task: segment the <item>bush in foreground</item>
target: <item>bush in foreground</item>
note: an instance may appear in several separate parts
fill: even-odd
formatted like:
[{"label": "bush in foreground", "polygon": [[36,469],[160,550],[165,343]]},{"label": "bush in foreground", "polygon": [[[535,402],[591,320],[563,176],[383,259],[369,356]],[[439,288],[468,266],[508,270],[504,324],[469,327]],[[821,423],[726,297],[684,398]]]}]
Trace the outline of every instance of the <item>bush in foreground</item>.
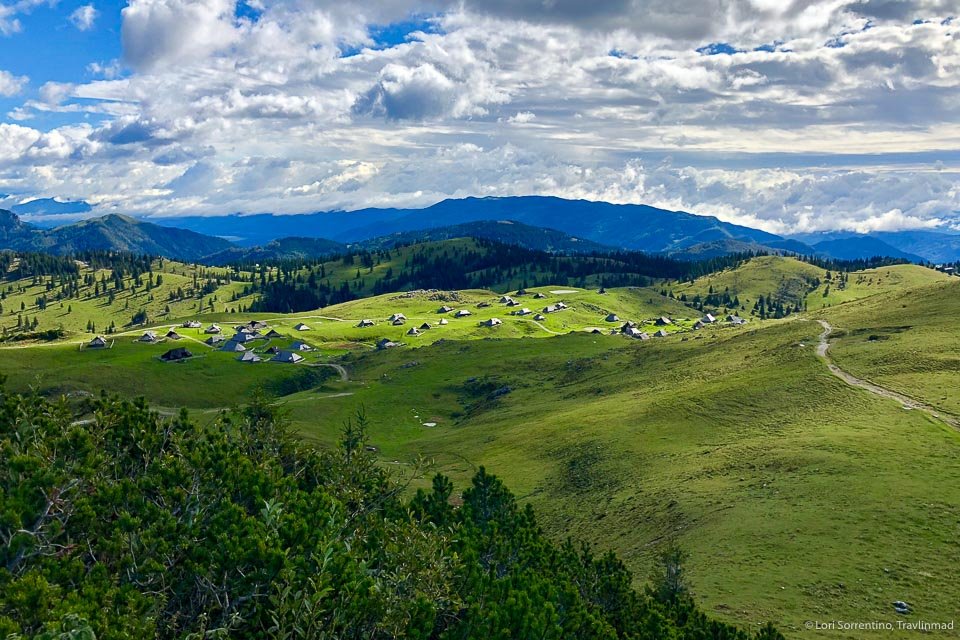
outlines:
[{"label": "bush in foreground", "polygon": [[[206,427],[187,418],[163,419],[141,401],[129,402],[103,397],[91,403],[82,421],[63,404],[0,392],[0,638],[76,639],[177,638],[439,638],[549,638],[750,639],[746,632],[707,618],[683,590],[655,587],[642,594],[631,588],[631,576],[613,554],[595,556],[588,548],[553,544],[538,527],[532,509],[521,508],[499,480],[481,469],[457,501],[450,480],[437,475],[432,488],[405,502],[404,487],[386,473],[366,451],[363,419],[347,428],[337,451],[318,452],[289,437],[275,408],[261,400]],[[754,637],[772,640],[781,636],[770,626]]]}]

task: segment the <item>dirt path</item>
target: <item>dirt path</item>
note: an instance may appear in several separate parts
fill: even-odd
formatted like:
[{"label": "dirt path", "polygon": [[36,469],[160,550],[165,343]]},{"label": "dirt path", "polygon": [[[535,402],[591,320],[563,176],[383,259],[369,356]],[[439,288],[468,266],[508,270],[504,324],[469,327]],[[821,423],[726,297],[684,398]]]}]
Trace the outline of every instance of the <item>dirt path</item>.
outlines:
[{"label": "dirt path", "polygon": [[306,366],[317,367],[327,367],[335,369],[338,373],[340,377],[340,382],[349,382],[349,376],[346,368],[341,365],[332,363],[310,363]]},{"label": "dirt path", "polygon": [[534,320],[524,320],[537,326],[544,331],[553,335],[565,335],[561,332],[554,331],[546,327],[538,321]]},{"label": "dirt path", "polygon": [[823,320],[818,320],[819,324],[823,327],[823,331],[820,335],[817,350],[817,354],[826,364],[831,373],[851,386],[863,389],[878,396],[899,402],[906,409],[922,411],[942,421],[955,428],[960,429],[960,420],[913,398],[857,377],[843,370],[830,359],[828,352],[830,346],[829,338],[833,331],[833,327],[827,322]]}]

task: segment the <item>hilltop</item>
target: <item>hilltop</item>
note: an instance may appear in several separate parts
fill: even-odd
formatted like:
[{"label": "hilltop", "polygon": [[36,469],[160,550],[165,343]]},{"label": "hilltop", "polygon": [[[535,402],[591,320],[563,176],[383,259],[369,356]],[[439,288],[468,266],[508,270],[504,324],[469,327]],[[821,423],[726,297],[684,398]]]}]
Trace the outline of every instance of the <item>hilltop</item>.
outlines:
[{"label": "hilltop", "polygon": [[354,247],[369,249],[388,248],[404,244],[459,238],[471,238],[487,240],[521,247],[532,250],[553,253],[574,254],[596,252],[600,253],[612,251],[612,247],[575,237],[555,229],[529,225],[511,220],[484,220],[479,221],[415,231],[399,232],[355,243]]},{"label": "hilltop", "polygon": [[68,255],[86,251],[106,250],[165,257],[191,261],[228,248],[232,245],[224,239],[204,235],[180,228],[166,227],[128,217],[114,214],[82,221],[48,230],[42,230],[22,222],[17,215],[9,211],[0,211],[0,248],[24,251],[41,251],[57,255]]}]

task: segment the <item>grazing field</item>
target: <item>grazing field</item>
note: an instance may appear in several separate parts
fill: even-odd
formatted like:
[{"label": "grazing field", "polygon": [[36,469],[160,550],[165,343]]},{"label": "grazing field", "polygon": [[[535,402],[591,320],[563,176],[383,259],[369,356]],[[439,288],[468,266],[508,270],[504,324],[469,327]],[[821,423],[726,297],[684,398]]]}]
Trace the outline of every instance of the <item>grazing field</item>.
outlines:
[{"label": "grazing field", "polygon": [[[736,268],[728,269],[685,283],[666,283],[662,285],[678,298],[683,296],[685,302],[692,303],[699,297],[709,309],[737,311],[744,315],[757,315],[754,306],[761,296],[783,304],[798,305],[808,311],[835,306],[887,293],[901,293],[906,290],[948,280],[948,276],[935,270],[910,264],[896,265],[850,272],[830,271],[793,258],[761,255]],[[725,304],[716,299],[727,295],[731,300],[738,299],[739,305]],[[715,297],[712,303],[707,299],[711,296]]]},{"label": "grazing field", "polygon": [[[829,357],[853,374],[914,397],[956,416],[960,411],[954,392],[960,360],[960,340],[951,325],[958,312],[960,281],[916,267],[890,267],[873,275],[848,275],[849,300],[782,319],[691,329],[699,312],[659,293],[660,287],[593,290],[559,285],[531,288],[510,308],[493,291],[415,292],[377,296],[301,314],[209,314],[203,323],[219,322],[228,337],[242,320],[263,319],[282,336],[255,342],[255,353],[301,341],[313,346],[300,365],[237,362],[237,356],[202,345],[203,329],[176,329],[184,338],[150,345],[137,342],[142,329],[111,335],[111,349],[80,349],[85,339],[0,347],[0,368],[12,389],[58,394],[107,390],[144,397],[167,412],[182,407],[205,413],[241,403],[261,385],[277,395],[295,430],[324,447],[337,442],[343,422],[362,410],[369,420],[371,440],[384,466],[406,473],[417,456],[425,456],[462,487],[480,464],[504,478],[523,502],[533,503],[547,532],[559,540],[569,536],[618,552],[643,583],[658,552],[675,542],[690,553],[689,570],[695,597],[713,615],[750,627],[772,619],[789,637],[840,637],[837,633],[804,631],[805,620],[894,620],[893,600],[907,600],[923,620],[951,620],[960,590],[952,570],[960,564],[960,432],[929,416],[847,384],[830,373],[817,351],[821,317],[836,326]],[[762,268],[748,262],[749,273],[715,276],[713,288],[737,283],[742,296],[758,295],[795,267],[795,261],[777,258]],[[672,317],[667,337],[641,341],[610,333],[627,320],[651,324],[660,315]],[[509,313],[528,306],[534,313],[559,301],[569,306],[538,321]],[[173,346],[186,346],[197,356],[181,363],[162,363],[158,357]],[[384,338],[405,344],[377,351],[374,344]],[[405,332],[424,323],[432,325],[415,337]],[[396,327],[387,318],[399,312],[407,318]],[[495,317],[504,323],[490,328],[480,323]],[[872,637],[870,632],[851,632],[841,637]],[[471,317],[455,318],[458,309],[469,309]],[[367,317],[374,326],[357,327]]]},{"label": "grazing field", "polygon": [[[815,283],[824,276],[824,270],[793,258],[784,258],[776,256],[761,256],[753,259],[737,268],[724,270],[698,279],[690,283],[678,283],[669,287],[676,297],[685,296],[691,303],[698,295],[702,300],[711,295],[721,296],[726,293],[732,298],[739,298],[739,305],[735,308],[749,313],[760,297],[771,296],[774,300],[793,303],[802,302],[815,287]],[[734,305],[708,304],[707,307],[734,309]]]},{"label": "grazing field", "polygon": [[947,281],[950,277],[938,271],[914,265],[894,265],[880,268],[847,273],[842,286],[838,284],[836,272],[831,274],[832,278],[828,281],[823,274],[821,285],[808,296],[808,306],[810,310],[833,306],[884,294],[901,294],[906,290]]},{"label": "grazing field", "polygon": [[420,453],[434,459],[441,470],[462,481],[481,463],[503,475],[544,516],[547,529],[560,537],[571,535],[615,550],[643,577],[657,551],[673,541],[690,550],[695,592],[707,608],[728,619],[758,623],[771,616],[787,631],[803,635],[802,622],[814,618],[895,620],[891,601],[906,599],[932,618],[952,616],[960,589],[950,575],[960,556],[954,530],[960,514],[960,435],[920,413],[849,387],[831,375],[814,353],[819,325],[796,319],[757,329],[718,331],[715,339],[623,344],[608,336],[573,335],[543,340],[452,342],[423,348],[362,356],[351,362],[352,383],[292,397],[288,410],[307,436],[327,444],[336,437],[336,424],[363,405],[373,425],[372,437],[385,461],[404,463]]},{"label": "grazing field", "polygon": [[953,415],[960,415],[960,336],[957,327],[957,319],[960,315],[960,279],[955,277],[904,290],[894,290],[854,305],[844,305],[823,311],[823,315],[835,325],[838,333],[830,349],[831,356],[841,366],[857,376],[913,397]]},{"label": "grazing field", "polygon": [[48,276],[32,277],[0,281],[1,300],[0,330],[4,335],[18,332],[23,323],[37,321],[36,330],[62,329],[68,334],[105,333],[112,324],[119,330],[130,329],[135,313],[144,312],[148,324],[239,308],[250,303],[253,298],[242,296],[246,283],[234,280],[230,269],[183,264],[168,260],[152,260],[151,271],[135,276],[127,272],[121,280],[123,289],[116,289],[112,271],[108,269],[91,269],[81,265],[76,296],[56,299],[62,287],[60,278]]}]

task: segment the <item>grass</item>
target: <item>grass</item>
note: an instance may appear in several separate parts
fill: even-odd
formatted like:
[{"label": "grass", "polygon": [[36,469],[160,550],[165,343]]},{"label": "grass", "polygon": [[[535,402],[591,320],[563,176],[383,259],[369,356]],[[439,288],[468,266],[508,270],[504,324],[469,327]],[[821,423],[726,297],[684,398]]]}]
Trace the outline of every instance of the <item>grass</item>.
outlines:
[{"label": "grass", "polygon": [[[411,326],[438,321],[436,293],[390,294],[293,316],[258,314],[287,336],[321,347],[307,356],[315,363],[339,362],[349,369],[351,380],[325,379],[320,386],[284,395],[281,401],[302,436],[325,447],[336,441],[341,425],[363,407],[371,421],[371,440],[385,464],[404,472],[413,458],[424,454],[462,487],[480,463],[504,478],[514,492],[535,506],[545,529],[559,538],[571,536],[617,552],[643,581],[657,552],[674,541],[690,552],[690,576],[696,597],[714,614],[749,627],[773,619],[789,637],[837,637],[836,633],[803,631],[804,620],[894,620],[892,600],[909,601],[923,620],[951,620],[960,589],[953,568],[960,565],[960,434],[923,414],[848,386],[828,372],[815,353],[820,316],[840,330],[830,355],[851,372],[958,413],[955,395],[960,345],[951,323],[957,314],[959,280],[943,281],[915,268],[891,267],[871,280],[851,274],[845,301],[828,296],[830,306],[801,317],[685,332],[698,313],[650,289],[616,289],[604,294],[572,287],[544,287],[548,300],[518,299],[531,309],[563,299],[572,309],[548,316],[541,326],[509,315],[491,291],[467,291],[449,306],[470,309],[475,316],[426,331],[422,339],[401,336]],[[235,363],[235,355],[198,348],[203,356],[181,364],[163,364],[156,357],[170,346],[138,344],[133,333],[117,337],[113,350],[79,351],[79,340],[0,351],[0,369],[15,390],[33,385],[50,392],[109,390],[145,396],[156,405],[207,411],[239,403],[258,385],[295,380],[307,367]],[[668,314],[680,319],[669,338],[643,342],[587,331],[610,312],[636,322]],[[713,288],[739,283],[742,298],[763,293],[795,268],[793,261],[777,259],[764,267],[714,277]],[[406,347],[376,352],[369,346],[380,337],[404,340]],[[387,324],[386,317],[399,311],[411,318],[402,328]],[[488,316],[504,320],[500,328],[479,327]],[[353,326],[367,316],[378,323],[367,330]],[[220,314],[204,319],[237,322],[236,314]],[[311,331],[291,329],[302,319]]]},{"label": "grass", "polygon": [[[104,333],[112,322],[119,329],[128,328],[135,313],[143,310],[154,323],[189,317],[197,317],[210,311],[210,300],[214,302],[214,310],[223,310],[249,304],[252,298],[242,296],[245,282],[226,282],[230,270],[185,264],[166,260],[162,262],[153,262],[154,274],[161,276],[162,282],[147,292],[145,285],[134,290],[132,278],[125,278],[125,290],[116,293],[112,303],[106,293],[95,297],[93,286],[80,286],[80,298],[65,299],[61,302],[52,300],[57,290],[48,291],[49,276],[34,282],[32,278],[0,282],[0,288],[3,292],[0,328],[4,334],[17,332],[17,320],[20,315],[31,321],[36,317],[39,330],[62,328],[69,335],[87,334],[87,323],[93,322],[98,333]],[[202,284],[207,279],[221,279],[222,283],[211,293],[201,296],[194,288],[194,277]],[[109,270],[92,270],[84,268],[81,272],[81,277],[92,273],[98,281],[105,276],[109,279]],[[45,310],[37,307],[37,299],[45,295],[50,299]],[[179,289],[187,295],[183,298],[171,299]]]},{"label": "grass", "polygon": [[815,281],[824,276],[824,270],[793,258],[784,258],[776,256],[762,256],[751,260],[735,269],[728,269],[698,279],[689,283],[676,283],[668,287],[678,298],[684,294],[691,302],[696,295],[704,298],[711,293],[722,295],[726,291],[731,298],[738,297],[743,311],[749,312],[760,297],[770,295],[776,301],[795,303],[802,302],[813,289]]},{"label": "grass", "polygon": [[[327,393],[288,407],[308,437],[330,443],[338,425],[362,404],[371,419],[373,441],[387,461],[405,461],[424,453],[462,484],[480,463],[504,477],[525,500],[533,503],[549,531],[615,549],[642,578],[657,550],[674,540],[690,551],[694,590],[706,606],[725,618],[751,624],[773,619],[797,635],[808,618],[894,620],[890,601],[902,599],[922,605],[925,617],[949,619],[960,589],[950,570],[960,559],[954,533],[960,510],[960,437],[919,413],[848,387],[829,374],[813,353],[818,326],[811,322],[785,321],[758,330],[718,331],[715,339],[622,345],[613,337],[576,335],[541,340],[453,342],[417,349],[362,356],[352,363],[354,396],[333,398]],[[511,388],[511,392],[492,399],[489,390]]]},{"label": "grass", "polygon": [[908,289],[893,289],[857,304],[826,309],[821,313],[838,329],[838,336],[833,342],[830,352],[835,361],[853,374],[920,400],[955,416],[960,416],[960,396],[957,392],[957,381],[960,377],[960,342],[957,338],[957,318],[960,313],[960,278],[948,278]]},{"label": "grass", "polygon": [[831,273],[831,280],[823,279],[821,285],[808,296],[808,309],[812,310],[835,306],[879,295],[891,293],[901,293],[906,290],[946,281],[949,277],[938,271],[914,265],[895,265],[891,266],[849,273],[842,287],[838,283],[837,273]]}]

